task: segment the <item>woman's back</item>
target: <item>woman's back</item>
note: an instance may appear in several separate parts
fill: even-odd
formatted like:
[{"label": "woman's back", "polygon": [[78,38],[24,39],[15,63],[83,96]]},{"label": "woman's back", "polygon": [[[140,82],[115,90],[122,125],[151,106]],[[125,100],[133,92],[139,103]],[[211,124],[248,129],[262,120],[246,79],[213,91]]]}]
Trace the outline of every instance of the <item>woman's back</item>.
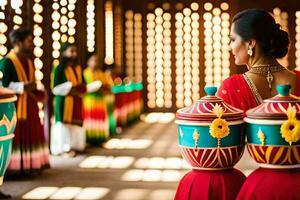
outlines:
[{"label": "woman's back", "polygon": [[[266,99],[274,96],[277,94],[276,87],[278,85],[287,84],[292,86],[292,91],[296,90],[295,89],[296,81],[296,74],[293,72],[289,70],[286,70],[278,72],[272,74],[273,76],[273,80],[271,89],[269,88],[268,83],[265,77],[255,74],[247,72],[246,74],[252,81],[256,87],[256,88],[262,99]],[[298,86],[298,89],[300,89],[300,86]]]}]

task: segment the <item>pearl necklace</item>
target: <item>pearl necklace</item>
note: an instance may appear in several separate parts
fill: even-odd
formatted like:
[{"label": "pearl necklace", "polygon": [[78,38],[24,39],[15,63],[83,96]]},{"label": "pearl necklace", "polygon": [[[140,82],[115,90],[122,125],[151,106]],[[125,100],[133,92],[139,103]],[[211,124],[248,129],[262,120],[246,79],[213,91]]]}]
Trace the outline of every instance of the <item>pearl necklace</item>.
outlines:
[{"label": "pearl necklace", "polygon": [[272,83],[274,79],[274,75],[273,77],[272,73],[283,71],[287,69],[286,68],[280,65],[271,65],[267,64],[269,65],[262,65],[252,66],[248,72],[251,73],[259,75],[265,77],[268,83],[269,88],[271,89],[272,87]]}]

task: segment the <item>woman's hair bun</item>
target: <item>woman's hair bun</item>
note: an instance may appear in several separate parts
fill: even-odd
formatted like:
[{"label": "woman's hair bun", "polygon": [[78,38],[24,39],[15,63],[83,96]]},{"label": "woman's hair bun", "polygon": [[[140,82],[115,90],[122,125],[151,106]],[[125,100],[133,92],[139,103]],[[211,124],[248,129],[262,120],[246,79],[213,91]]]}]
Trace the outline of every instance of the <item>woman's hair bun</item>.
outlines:
[{"label": "woman's hair bun", "polygon": [[271,45],[269,53],[272,56],[276,58],[281,58],[285,56],[288,52],[289,42],[290,44],[289,37],[289,36],[287,32],[283,30],[280,29],[280,25],[278,24],[274,25],[276,26],[274,33],[274,37],[271,41]]}]

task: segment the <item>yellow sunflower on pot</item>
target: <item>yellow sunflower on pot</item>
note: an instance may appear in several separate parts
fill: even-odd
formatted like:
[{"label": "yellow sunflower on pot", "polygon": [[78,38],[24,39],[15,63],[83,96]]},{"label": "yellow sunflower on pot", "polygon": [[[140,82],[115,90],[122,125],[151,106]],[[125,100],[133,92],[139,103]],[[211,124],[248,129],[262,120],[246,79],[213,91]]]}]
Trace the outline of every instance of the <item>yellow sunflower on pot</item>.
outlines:
[{"label": "yellow sunflower on pot", "polygon": [[300,122],[296,117],[296,109],[293,105],[293,108],[290,104],[286,113],[288,120],[285,121],[281,126],[280,131],[282,136],[285,140],[287,142],[291,145],[292,145],[292,142],[297,142],[300,138]]},{"label": "yellow sunflower on pot", "polygon": [[210,135],[215,138],[218,139],[218,146],[219,144],[221,139],[229,135],[230,133],[229,125],[227,121],[221,118],[224,112],[222,107],[220,105],[216,104],[216,105],[213,109],[213,113],[217,115],[218,118],[217,118],[213,120],[211,125],[210,126]]}]

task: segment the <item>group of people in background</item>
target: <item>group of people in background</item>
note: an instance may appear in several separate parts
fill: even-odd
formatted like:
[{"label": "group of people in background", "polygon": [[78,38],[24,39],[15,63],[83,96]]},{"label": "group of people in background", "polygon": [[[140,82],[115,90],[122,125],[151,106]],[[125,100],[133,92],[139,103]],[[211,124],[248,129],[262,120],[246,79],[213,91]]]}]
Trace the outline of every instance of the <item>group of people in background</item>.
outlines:
[{"label": "group of people in background", "polygon": [[[11,159],[6,175],[29,175],[35,172],[49,167],[49,147],[48,136],[45,134],[44,127],[39,116],[39,111],[38,102],[45,103],[48,98],[49,94],[53,94],[54,115],[55,121],[51,127],[50,142],[50,149],[52,154],[57,155],[62,155],[75,156],[77,152],[84,152],[87,143],[95,146],[99,146],[117,132],[117,122],[124,117],[123,112],[130,99],[123,95],[113,94],[114,81],[110,71],[102,71],[100,67],[98,58],[96,53],[88,53],[87,58],[87,66],[80,66],[77,60],[78,54],[76,45],[69,43],[62,43],[61,48],[59,64],[53,67],[51,75],[51,92],[47,93],[42,83],[35,80],[35,70],[32,58],[32,54],[34,46],[32,32],[25,28],[20,28],[10,32],[10,40],[13,46],[12,50],[0,61],[0,71],[2,75],[0,82],[3,86],[14,91],[18,97],[16,104],[17,114],[17,125],[14,138]],[[121,103],[115,104],[115,96]],[[128,93],[128,97],[134,94]],[[117,82],[121,79],[118,77]],[[142,109],[141,103],[139,108]],[[141,98],[140,94],[137,98]]]},{"label": "group of people in background", "polygon": [[116,125],[113,113],[114,96],[111,93],[111,89],[114,83],[109,73],[104,72],[100,69],[98,59],[96,53],[90,53],[87,58],[87,68],[83,70],[82,66],[78,65],[77,60],[77,48],[74,44],[64,43],[61,49],[61,57],[60,64],[54,68],[52,76],[52,91],[54,95],[54,107],[55,123],[52,128],[51,135],[50,149],[53,154],[60,154],[69,153],[74,156],[75,151],[84,151],[87,142],[93,145],[99,145],[115,133]]}]

